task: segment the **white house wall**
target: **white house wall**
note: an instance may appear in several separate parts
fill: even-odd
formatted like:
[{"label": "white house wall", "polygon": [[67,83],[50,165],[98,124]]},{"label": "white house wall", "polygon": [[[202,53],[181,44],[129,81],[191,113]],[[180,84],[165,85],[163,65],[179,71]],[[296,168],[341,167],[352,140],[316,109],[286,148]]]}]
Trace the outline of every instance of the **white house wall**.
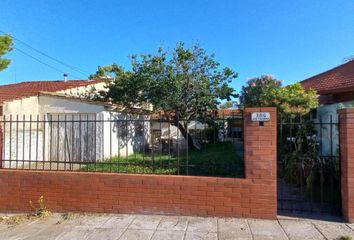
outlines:
[{"label": "white house wall", "polygon": [[105,85],[106,85],[103,81],[102,83],[98,83],[90,85],[74,88],[64,90],[60,91],[57,92],[60,93],[66,94],[72,96],[80,96],[89,92],[94,88],[97,92],[98,91],[106,90]]},{"label": "white house wall", "polygon": [[27,118],[30,115],[37,115],[38,113],[38,97],[36,96],[32,96],[34,97],[30,97],[11,101],[12,102],[5,102],[3,105],[3,115],[8,116],[13,115],[11,116],[16,117],[16,115],[20,115],[21,119],[24,114]]},{"label": "white house wall", "polygon": [[[43,111],[39,105],[46,105],[44,103],[47,99],[49,102],[49,97],[40,96],[42,97],[35,96],[24,98],[3,103],[3,115],[12,115],[14,116],[19,115],[21,116],[26,115],[27,118],[30,114],[34,116],[38,114],[42,114],[46,113],[44,109]],[[106,85],[103,81],[102,83],[98,83],[86,86],[68,89],[62,91],[58,91],[58,93],[63,93],[72,96],[79,96],[90,91],[93,87],[97,90],[105,90],[104,86]],[[42,99],[42,104],[39,104],[41,97]],[[57,101],[52,99],[50,102]]]},{"label": "white house wall", "polygon": [[5,144],[4,153],[4,158],[5,162],[4,167],[9,168],[20,168],[24,167],[29,168],[29,165],[31,165],[31,161],[35,162],[39,161],[43,161],[43,152],[44,148],[43,143],[43,131],[37,129],[36,124],[33,125],[30,131],[28,122],[24,131],[23,130],[22,123],[16,124],[5,123],[4,126],[5,129],[4,134],[4,140]]},{"label": "white house wall", "polygon": [[126,114],[126,113],[103,111],[104,127],[104,140],[103,144],[104,148],[104,155],[105,159],[116,156],[126,157],[135,153],[142,152],[148,147],[150,139],[150,126],[149,117],[146,115]]},{"label": "white house wall", "polygon": [[[348,101],[350,102],[337,103],[329,105],[323,105],[317,108],[317,114],[314,120],[315,123],[324,123],[322,124],[315,124],[315,128],[320,141],[320,154],[324,156],[330,156],[331,154],[336,155],[339,147],[339,136],[338,127],[335,125],[330,126],[331,116],[333,123],[338,123],[338,115],[337,110],[354,106],[354,101]],[[330,145],[332,141],[332,146]]]},{"label": "white house wall", "polygon": [[104,107],[101,105],[82,102],[79,100],[72,100],[59,97],[51,96],[39,96],[39,111],[38,109],[39,114],[43,116],[44,114],[51,113],[59,113],[63,114],[68,113],[66,114],[79,113],[99,113],[103,111],[104,111]]},{"label": "white house wall", "polygon": [[[73,160],[83,162],[102,161],[114,156],[124,156],[143,151],[149,142],[150,136],[150,125],[148,116],[106,111],[103,105],[87,103],[76,100],[67,99],[53,96],[39,96],[27,101],[22,101],[22,106],[13,107],[20,104],[14,102],[10,109],[13,113],[15,109],[18,111],[27,107],[27,113],[33,115],[31,124],[26,122],[24,126],[21,121],[17,124],[14,122],[5,124],[4,128],[5,138],[5,160],[13,160],[11,164],[6,161],[5,167],[20,167],[24,162],[27,169],[29,166],[29,161],[68,161]],[[142,126],[144,133],[137,134],[137,125]],[[37,113],[40,120],[46,119],[45,128],[42,122],[36,123],[37,117]],[[103,122],[100,120],[113,120],[113,122]],[[75,134],[71,134],[73,128],[77,129]],[[78,134],[78,129],[81,129],[80,136]],[[75,120],[74,124],[69,121]],[[78,147],[81,143],[81,152],[79,147]],[[58,118],[61,122],[58,125]],[[28,115],[26,121],[30,119]],[[17,120],[13,116],[12,120]],[[81,124],[77,121],[81,119]],[[92,120],[97,120],[96,124]],[[22,116],[18,119],[23,120]],[[86,124],[87,117],[89,122]],[[32,106],[28,105],[32,102]],[[63,122],[66,118],[67,122]],[[124,130],[128,127],[128,131]],[[76,158],[80,155],[80,159]]]}]

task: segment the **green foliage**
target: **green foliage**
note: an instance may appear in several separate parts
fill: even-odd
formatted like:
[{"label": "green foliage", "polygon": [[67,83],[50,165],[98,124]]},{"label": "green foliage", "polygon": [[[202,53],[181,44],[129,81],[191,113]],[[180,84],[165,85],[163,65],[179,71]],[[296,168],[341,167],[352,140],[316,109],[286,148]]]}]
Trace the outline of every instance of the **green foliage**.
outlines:
[{"label": "green foliage", "polygon": [[290,85],[284,88],[280,89],[277,95],[278,101],[278,107],[281,113],[289,114],[294,116],[295,115],[304,115],[310,112],[310,110],[316,108],[318,105],[318,100],[316,91],[312,89],[305,91],[305,90],[300,83],[295,83],[297,84]]},{"label": "green foliage", "polygon": [[233,107],[233,102],[231,101],[227,101],[227,102],[220,104],[219,107],[221,109],[228,109]]},{"label": "green foliage", "polygon": [[281,115],[293,116],[298,115],[304,115],[310,112],[310,110],[316,108],[318,105],[318,101],[316,91],[311,89],[307,91],[304,89],[300,83],[293,84],[286,87],[282,87],[281,81],[278,80],[268,75],[264,75],[259,78],[255,78],[248,81],[246,86],[243,86],[240,97],[240,102],[243,107],[277,107],[278,111]]},{"label": "green foliage", "polygon": [[133,154],[127,157],[120,157],[116,156],[103,162],[94,163],[90,163],[85,166],[80,170],[89,171],[116,172],[133,173],[158,174],[174,174],[187,175],[187,162],[188,164],[188,175],[203,176],[239,177],[243,177],[243,170],[244,168],[242,159],[237,154],[232,143],[230,142],[220,142],[213,144],[206,144],[202,150],[193,150],[189,151],[188,158],[183,154],[176,156],[158,152],[156,153],[139,153]]},{"label": "green foliage", "polygon": [[[335,156],[321,156],[319,152],[319,143],[314,123],[308,119],[292,119],[296,122],[291,125],[283,122],[282,129],[282,133],[279,137],[279,150],[283,157],[283,168],[281,174],[285,181],[301,188],[307,194],[308,198],[316,202],[327,202],[336,203],[340,202],[340,182],[339,155]],[[336,208],[340,207],[340,205],[332,205]]]},{"label": "green foliage", "polygon": [[119,76],[125,73],[124,69],[116,64],[114,62],[114,64],[106,66],[99,66],[98,69],[95,74],[91,74],[89,77],[89,79],[105,78],[108,80],[113,78],[117,75],[119,75]]},{"label": "green foliage", "polygon": [[1,57],[4,55],[9,52],[13,50],[13,40],[11,36],[9,35],[0,35],[0,71],[1,71],[7,68],[11,61],[11,60],[3,58]]},{"label": "green foliage", "polygon": [[300,125],[294,125],[296,126],[290,130],[296,135],[288,137],[282,142],[281,151],[284,155],[284,178],[287,182],[299,184],[302,179],[310,186],[310,182],[312,178],[313,169],[315,165],[320,160],[318,154],[318,143],[316,135],[312,135],[314,126],[311,121],[305,121]]},{"label": "green foliage", "polygon": [[263,75],[262,77],[250,79],[244,87],[243,85],[240,97],[240,102],[243,107],[260,107],[271,106],[275,107],[278,106],[277,97],[278,94],[281,89],[281,82],[275,79],[269,75]]},{"label": "green foliage", "polygon": [[162,111],[168,114],[169,117],[173,116],[172,123],[177,118],[187,120],[194,119],[201,116],[205,116],[206,110],[216,110],[220,100],[224,99],[229,100],[236,96],[233,89],[229,85],[232,81],[237,78],[237,73],[227,67],[220,69],[220,64],[214,59],[214,55],[208,55],[204,49],[198,46],[194,46],[190,48],[186,48],[184,44],[180,42],[171,54],[160,48],[156,54],[150,54],[132,55],[131,60],[132,70],[127,71],[115,64],[104,67],[99,67],[98,71],[90,78],[95,78],[109,75],[114,79],[108,86],[108,91],[104,96],[104,98],[129,107],[138,107],[146,103],[151,103],[155,111]]},{"label": "green foliage", "polygon": [[343,235],[345,236],[341,236],[340,239],[341,240],[353,240],[353,237],[349,235]]}]

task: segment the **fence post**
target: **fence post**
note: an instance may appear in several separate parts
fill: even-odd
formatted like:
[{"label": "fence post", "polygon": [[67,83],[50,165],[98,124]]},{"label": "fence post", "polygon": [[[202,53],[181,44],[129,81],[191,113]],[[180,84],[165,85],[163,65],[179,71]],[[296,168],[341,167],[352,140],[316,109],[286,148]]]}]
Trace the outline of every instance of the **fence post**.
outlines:
[{"label": "fence post", "polygon": [[354,222],[354,108],[347,109],[338,110],[340,126],[340,130],[339,134],[340,140],[340,152],[341,160],[340,158],[341,176],[341,184],[342,206],[342,212],[344,219],[348,222]]},{"label": "fence post", "polygon": [[[276,180],[276,172],[277,163],[276,159],[277,145],[277,117],[276,108],[268,107],[259,107],[257,108],[246,108],[245,111],[244,121],[245,149],[245,172],[246,178],[265,178],[277,181]],[[270,120],[262,123],[257,121],[252,121],[251,118],[252,113],[256,113],[257,112],[266,112],[270,113]]]},{"label": "fence post", "polygon": [[[269,217],[276,218],[277,212],[277,113],[276,108],[270,107],[259,107],[257,108],[246,108],[244,112],[244,145],[245,175],[246,179],[251,181],[254,189],[251,189],[256,193],[253,197],[261,199],[267,198],[264,204],[255,204],[252,208],[251,213],[254,211],[267,213]],[[254,121],[251,120],[252,113],[264,113],[266,112],[270,114],[270,119],[264,122]],[[252,199],[251,202],[255,202],[257,200]]]}]

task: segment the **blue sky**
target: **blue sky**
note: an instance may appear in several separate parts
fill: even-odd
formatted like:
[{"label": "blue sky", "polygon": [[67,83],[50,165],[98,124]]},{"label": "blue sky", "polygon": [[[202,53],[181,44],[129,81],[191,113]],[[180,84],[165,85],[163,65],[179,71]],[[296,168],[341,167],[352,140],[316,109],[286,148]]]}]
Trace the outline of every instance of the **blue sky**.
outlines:
[{"label": "blue sky", "polygon": [[[161,46],[172,50],[178,41],[183,41],[188,45],[198,43],[210,53],[214,53],[222,66],[228,66],[239,73],[239,78],[231,84],[237,89],[249,78],[265,74],[271,74],[289,84],[316,74],[343,63],[343,59],[354,54],[354,0],[348,0],[267,0],[209,0],[184,0],[174,1],[152,0],[148,1],[140,0],[64,0],[60,1],[48,0],[0,0],[0,30],[9,33],[36,48],[64,62],[80,68],[89,73],[94,72],[98,65],[106,65],[114,62],[129,67],[129,54],[153,52]],[[0,73],[0,84],[4,84],[29,80],[47,80],[62,79],[62,74],[37,62],[15,50],[6,56],[12,59],[12,64],[8,69]],[[15,42],[16,47],[69,74],[69,79],[86,77],[39,55],[20,43]]]}]

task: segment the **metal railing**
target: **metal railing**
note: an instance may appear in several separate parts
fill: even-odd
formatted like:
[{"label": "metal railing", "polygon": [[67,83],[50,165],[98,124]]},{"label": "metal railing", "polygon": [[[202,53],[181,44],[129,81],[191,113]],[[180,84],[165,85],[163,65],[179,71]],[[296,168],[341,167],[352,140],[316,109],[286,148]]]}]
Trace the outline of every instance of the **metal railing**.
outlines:
[{"label": "metal railing", "polygon": [[3,116],[0,122],[2,137],[2,157],[1,168],[61,171],[116,172],[124,173],[163,174],[210,176],[231,177],[243,177],[243,123],[242,116],[194,120],[187,122],[179,119],[178,124],[145,115],[134,115],[115,113],[101,114],[48,114],[44,116]]},{"label": "metal railing", "polygon": [[340,151],[339,130],[340,125],[338,121],[334,121],[331,115],[328,120],[324,122],[321,118],[313,120],[300,118],[292,119],[280,119],[278,126],[278,166],[280,179],[278,193],[278,198],[279,202],[278,207],[282,212],[305,213],[319,213],[340,215],[341,209]]}]

